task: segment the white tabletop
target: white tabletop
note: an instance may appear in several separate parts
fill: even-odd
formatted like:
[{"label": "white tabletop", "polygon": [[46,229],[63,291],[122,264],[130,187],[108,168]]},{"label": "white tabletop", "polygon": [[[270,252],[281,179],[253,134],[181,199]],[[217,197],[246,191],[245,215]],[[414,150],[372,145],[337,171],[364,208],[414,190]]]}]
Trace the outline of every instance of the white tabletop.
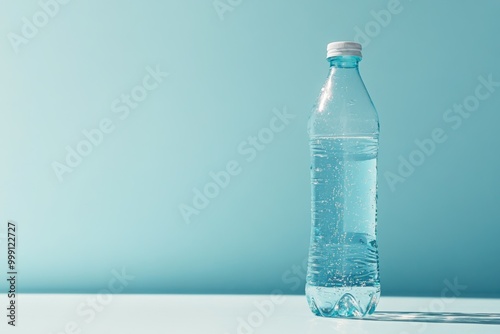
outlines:
[{"label": "white tabletop", "polygon": [[[353,333],[358,334],[371,333],[398,334],[421,333],[500,333],[500,299],[460,299],[383,297],[372,320],[328,319],[314,316],[309,310],[304,296],[289,296],[273,297],[266,295],[130,295],[26,294],[18,296],[17,305],[17,324],[15,328],[7,325],[6,311],[2,311],[0,328],[2,333],[57,334],[63,333],[72,334],[80,333],[105,334],[145,333],[242,334],[288,334]],[[7,305],[3,296],[1,305]]]}]

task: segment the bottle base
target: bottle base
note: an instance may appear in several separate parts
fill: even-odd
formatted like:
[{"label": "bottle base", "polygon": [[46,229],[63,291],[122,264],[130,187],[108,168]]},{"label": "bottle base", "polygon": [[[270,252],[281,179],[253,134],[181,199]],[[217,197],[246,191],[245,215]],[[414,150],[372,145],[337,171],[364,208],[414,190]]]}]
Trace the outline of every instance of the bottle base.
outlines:
[{"label": "bottle base", "polygon": [[306,294],[308,303],[311,310],[315,315],[325,317],[357,318],[366,316],[374,312],[380,297],[380,287],[322,287],[306,285]]}]

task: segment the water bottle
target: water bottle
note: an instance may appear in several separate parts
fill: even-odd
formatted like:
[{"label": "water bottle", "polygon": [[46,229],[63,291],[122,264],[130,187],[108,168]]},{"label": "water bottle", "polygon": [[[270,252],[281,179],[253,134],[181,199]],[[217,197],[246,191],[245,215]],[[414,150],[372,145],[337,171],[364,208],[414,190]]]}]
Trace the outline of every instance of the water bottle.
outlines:
[{"label": "water bottle", "polygon": [[327,45],[327,59],[330,65],[329,74],[310,117],[308,125],[311,157],[311,213],[312,227],[306,283],[306,294],[309,307],[315,315],[327,317],[362,317],[374,312],[380,296],[378,249],[376,240],[377,198],[377,161],[379,128],[378,115],[358,71],[358,65],[362,58],[361,45],[353,42],[334,42]]}]

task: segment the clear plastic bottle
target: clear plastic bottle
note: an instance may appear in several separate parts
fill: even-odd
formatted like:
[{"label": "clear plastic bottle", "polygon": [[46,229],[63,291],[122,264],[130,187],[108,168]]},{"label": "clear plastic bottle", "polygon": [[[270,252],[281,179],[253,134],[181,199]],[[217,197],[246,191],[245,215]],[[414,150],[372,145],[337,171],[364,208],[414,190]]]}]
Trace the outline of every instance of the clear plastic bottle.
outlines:
[{"label": "clear plastic bottle", "polygon": [[378,249],[376,239],[377,163],[379,128],[378,115],[358,71],[358,64],[361,59],[361,45],[353,42],[333,42],[327,46],[327,59],[330,64],[329,75],[310,117],[308,127],[311,155],[311,182],[312,196],[311,201],[312,227],[306,287],[306,296],[312,312],[319,316],[332,317],[360,317],[373,313],[377,305],[380,295]]}]

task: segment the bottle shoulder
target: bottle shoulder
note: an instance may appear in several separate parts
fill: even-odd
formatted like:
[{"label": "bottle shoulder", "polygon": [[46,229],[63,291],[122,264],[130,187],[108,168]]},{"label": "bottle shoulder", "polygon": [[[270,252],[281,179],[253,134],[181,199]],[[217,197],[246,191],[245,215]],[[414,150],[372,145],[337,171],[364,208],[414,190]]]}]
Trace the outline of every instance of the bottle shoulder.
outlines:
[{"label": "bottle shoulder", "polygon": [[370,103],[354,103],[330,102],[322,108],[315,105],[310,115],[308,123],[308,130],[309,134],[322,135],[377,135],[380,131],[379,117],[376,109],[370,99]]},{"label": "bottle shoulder", "polygon": [[369,94],[358,72],[350,76],[340,77],[330,74],[322,89],[312,110],[310,115],[308,128],[311,135],[341,135],[345,134],[354,135],[377,135],[379,132],[379,119],[377,111]]}]

